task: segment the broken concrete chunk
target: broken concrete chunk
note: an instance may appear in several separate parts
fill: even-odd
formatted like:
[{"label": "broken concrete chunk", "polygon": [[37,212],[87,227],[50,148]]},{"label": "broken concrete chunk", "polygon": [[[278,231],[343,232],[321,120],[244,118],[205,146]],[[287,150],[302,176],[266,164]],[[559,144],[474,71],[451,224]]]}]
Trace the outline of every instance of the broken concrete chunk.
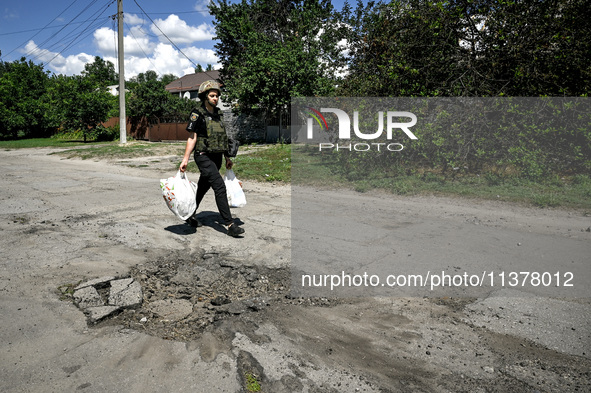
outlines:
[{"label": "broken concrete chunk", "polygon": [[109,305],[123,307],[135,307],[141,305],[143,296],[141,286],[138,282],[133,280],[132,278],[116,280],[111,281],[111,285],[109,297]]},{"label": "broken concrete chunk", "polygon": [[87,281],[78,285],[74,290],[78,290],[87,287],[91,286],[95,286],[108,283],[108,282],[113,280],[116,278],[112,276],[106,276],[104,277],[98,278]]},{"label": "broken concrete chunk", "polygon": [[135,280],[132,278],[126,278],[122,279],[112,280],[110,284],[111,284],[111,291],[120,291],[128,287]]},{"label": "broken concrete chunk", "polygon": [[84,309],[90,307],[94,307],[103,306],[104,302],[101,297],[97,290],[94,287],[90,286],[75,291],[73,295],[74,302],[79,306],[77,307]]},{"label": "broken concrete chunk", "polygon": [[108,316],[113,314],[121,309],[121,307],[115,306],[101,306],[97,307],[90,307],[83,310],[88,317],[88,323],[95,323]]}]

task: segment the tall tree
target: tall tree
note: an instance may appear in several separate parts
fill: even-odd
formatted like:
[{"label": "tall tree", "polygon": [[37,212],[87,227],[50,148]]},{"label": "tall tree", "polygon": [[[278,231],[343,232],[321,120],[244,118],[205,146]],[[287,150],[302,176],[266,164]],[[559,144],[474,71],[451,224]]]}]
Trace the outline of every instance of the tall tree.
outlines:
[{"label": "tall tree", "polygon": [[19,137],[41,137],[50,135],[57,123],[50,121],[51,107],[42,99],[49,79],[48,73],[44,70],[42,65],[37,65],[23,57],[18,61],[10,63],[2,63],[0,70],[0,138],[9,139]]},{"label": "tall tree", "polygon": [[85,77],[89,79],[95,86],[100,87],[106,87],[106,86],[118,84],[118,75],[115,71],[114,65],[112,62],[103,60],[100,56],[95,56],[94,62],[86,64],[84,69],[81,74]]},{"label": "tall tree", "polygon": [[174,81],[180,78],[173,74],[164,74],[160,79],[164,86],[165,86]]},{"label": "tall tree", "polygon": [[69,92],[68,99],[62,101],[61,109],[63,114],[63,127],[67,130],[82,130],[84,134],[84,139],[89,134],[101,123],[106,121],[109,116],[109,112],[117,105],[117,98],[106,91],[105,89],[97,88],[92,79],[82,76],[64,77],[62,81],[61,91],[63,92],[64,87],[70,87]]},{"label": "tall tree", "polygon": [[487,96],[510,95],[516,96],[565,95],[575,96],[589,94],[591,79],[591,63],[588,58],[591,51],[591,28],[586,15],[589,6],[585,0],[550,0],[531,2],[523,1],[483,0],[428,1],[420,0],[393,0],[387,3],[371,2],[366,6],[360,3],[357,10],[348,17],[351,28],[350,45],[350,74],[341,86],[340,95],[422,96]]},{"label": "tall tree", "polygon": [[210,3],[210,11],[215,18],[214,24],[218,41],[215,47],[222,64],[221,75],[228,101],[237,103],[239,110],[246,113],[261,109],[268,114],[272,114],[279,108],[289,105],[291,97],[331,95],[337,82],[337,75],[342,59],[342,48],[335,44],[344,36],[344,27],[329,0],[243,0],[238,3],[231,3],[227,0]]}]

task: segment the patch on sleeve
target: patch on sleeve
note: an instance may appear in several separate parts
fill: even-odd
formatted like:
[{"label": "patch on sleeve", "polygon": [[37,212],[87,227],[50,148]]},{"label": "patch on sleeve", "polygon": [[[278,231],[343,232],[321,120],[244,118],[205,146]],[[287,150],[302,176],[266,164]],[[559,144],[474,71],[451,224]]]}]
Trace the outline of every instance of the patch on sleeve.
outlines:
[{"label": "patch on sleeve", "polygon": [[190,116],[190,121],[192,121],[193,122],[197,120],[198,116],[198,114],[194,112],[192,112]]}]

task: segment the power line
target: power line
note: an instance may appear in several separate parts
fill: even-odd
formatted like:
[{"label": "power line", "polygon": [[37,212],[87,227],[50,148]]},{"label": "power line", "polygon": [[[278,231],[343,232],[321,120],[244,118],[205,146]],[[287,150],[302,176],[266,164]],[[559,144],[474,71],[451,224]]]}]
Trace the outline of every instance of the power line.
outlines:
[{"label": "power line", "polygon": [[[64,46],[64,42],[71,40],[67,47],[70,47],[74,40],[82,34],[87,31],[90,31],[85,35],[76,41],[80,42],[82,38],[86,38],[88,35],[94,32],[88,30],[94,30],[100,26],[104,25],[106,20],[107,21],[111,18],[110,17],[103,20],[97,21],[96,17],[92,24],[90,24],[83,29],[79,34],[77,30],[70,31],[67,35],[60,39],[50,44],[42,50],[53,51],[58,51],[62,52],[66,50]],[[37,46],[39,47],[45,44],[41,44]],[[31,54],[36,51],[30,51]],[[36,55],[35,57],[40,57]]]},{"label": "power line", "polygon": [[192,60],[174,43],[159,27],[152,19],[143,9],[138,3],[136,0],[134,0],[135,3],[146,16],[152,23],[162,34],[182,55],[194,65],[194,67],[197,67],[197,64]]},{"label": "power line", "polygon": [[[58,25],[48,26],[54,21],[58,18],[61,14],[60,14],[45,26],[41,28],[29,29],[11,32],[0,33],[0,36],[14,35],[19,34],[31,32],[40,32],[46,29],[51,29],[71,25],[78,25],[86,23],[92,20],[88,19],[83,21],[73,23]],[[160,13],[150,13],[153,15],[161,15],[182,14],[199,13],[209,11],[207,10],[198,10],[194,11],[172,12]],[[36,36],[36,34],[25,41],[25,43],[29,41]]]},{"label": "power line", "polygon": [[[55,56],[45,64],[49,64],[62,53],[71,47],[76,43],[79,42],[86,37],[94,32],[94,27],[93,25],[89,25],[89,26],[79,33],[66,47],[55,55]],[[87,30],[91,30],[83,36],[81,35],[84,34]]]},{"label": "power line", "polygon": [[52,23],[57,19],[71,7],[76,1],[77,0],[75,0],[69,5],[53,19],[36,33],[28,39],[19,45],[17,46],[11,51],[7,54],[4,56],[7,56],[14,52],[16,49],[22,46],[33,39],[35,36],[45,29]]},{"label": "power line", "polygon": [[[54,33],[48,38],[46,40],[39,44],[39,46],[45,46],[48,42],[54,38],[55,38],[68,26],[73,22],[84,12],[95,3],[98,0],[94,0],[89,4],[73,18],[65,25],[55,33]],[[31,54],[35,51],[30,51],[32,52],[27,53],[27,55],[33,55]]]},{"label": "power line", "polygon": [[[103,24],[103,21],[97,22],[97,21],[107,10],[116,0],[112,0],[108,5],[104,6],[102,10],[95,12],[96,17],[81,31],[67,44],[45,64],[49,64],[65,51],[81,40],[91,34],[95,28]],[[83,13],[88,10],[91,6],[95,4],[98,0],[94,0],[72,19],[68,25],[69,25]],[[59,32],[54,34],[39,46],[43,46],[65,29],[61,28]],[[67,39],[72,35],[76,34],[76,29],[69,34],[62,39]],[[56,45],[58,45],[57,41],[56,43],[48,48],[52,48]],[[39,58],[41,54],[36,56],[36,58]],[[42,49],[42,52],[49,49]]]},{"label": "power line", "polygon": [[[30,29],[12,32],[2,33],[0,33],[0,36],[2,36],[18,34],[29,32],[35,32],[33,31],[39,32],[46,29],[50,29],[71,25],[80,25],[86,23],[88,23],[92,19],[88,19],[83,21],[73,23],[60,25],[46,26],[42,28]],[[27,40],[27,42],[33,38],[35,37],[33,36]]]},{"label": "power line", "polygon": [[128,29],[130,34],[136,42],[138,45],[138,46],[144,55],[146,59],[150,62],[156,71],[158,71],[157,67],[156,67],[152,61],[145,52],[142,47],[140,43],[134,35],[132,30],[126,23],[125,26],[127,26]]},{"label": "power line", "polygon": [[156,13],[154,12],[150,14],[154,15],[162,15],[181,14],[187,14],[196,13],[209,12],[209,9],[205,9],[201,10],[188,11],[174,12],[167,12],[163,13],[163,12]]},{"label": "power line", "polygon": [[[59,14],[43,27],[39,29],[32,29],[6,33],[0,33],[0,36],[23,33],[34,32],[27,40],[2,57],[9,55],[19,48],[23,48],[29,42],[31,47],[26,51],[25,56],[37,61],[40,60],[47,65],[53,62],[66,51],[79,43],[114,17],[110,15],[104,15],[117,0],[95,0],[87,1],[85,5],[77,11],[72,8],[78,0],[74,0],[66,7]],[[140,5],[137,0],[133,1],[145,16],[177,51],[191,63],[195,68],[199,67],[177,44],[170,39],[146,11]],[[138,39],[133,33],[131,29],[127,24],[128,30],[147,60],[156,70],[156,65],[143,48]],[[66,24],[51,25],[60,18],[64,20],[67,12],[72,10],[76,13]],[[203,10],[157,13],[153,15],[193,14],[207,11]],[[32,40],[43,32],[48,32],[49,36],[37,43]],[[79,20],[83,14],[87,14],[83,21]],[[146,36],[157,37],[146,32]],[[92,17],[87,17],[90,12]]]}]

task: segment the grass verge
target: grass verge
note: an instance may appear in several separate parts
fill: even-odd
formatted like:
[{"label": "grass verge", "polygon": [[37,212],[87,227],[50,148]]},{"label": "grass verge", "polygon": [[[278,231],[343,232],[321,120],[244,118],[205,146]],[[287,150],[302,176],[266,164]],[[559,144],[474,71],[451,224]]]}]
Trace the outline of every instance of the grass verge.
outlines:
[{"label": "grass verge", "polygon": [[332,161],[312,150],[296,146],[292,158],[292,183],[300,185],[310,185],[326,188],[345,188],[363,192],[370,192],[376,189],[399,195],[433,195],[505,201],[546,208],[551,207],[559,207],[581,209],[591,214],[591,177],[586,175],[564,176],[556,175],[537,182],[513,176],[501,176],[490,174],[458,176],[452,179],[433,172],[404,174],[393,174],[385,172],[354,173],[345,173]]},{"label": "grass verge", "polygon": [[5,150],[19,149],[26,148],[52,148],[50,147],[63,148],[81,146],[85,145],[84,141],[78,140],[62,140],[51,138],[33,138],[31,139],[20,139],[16,140],[0,141],[0,149]]}]

